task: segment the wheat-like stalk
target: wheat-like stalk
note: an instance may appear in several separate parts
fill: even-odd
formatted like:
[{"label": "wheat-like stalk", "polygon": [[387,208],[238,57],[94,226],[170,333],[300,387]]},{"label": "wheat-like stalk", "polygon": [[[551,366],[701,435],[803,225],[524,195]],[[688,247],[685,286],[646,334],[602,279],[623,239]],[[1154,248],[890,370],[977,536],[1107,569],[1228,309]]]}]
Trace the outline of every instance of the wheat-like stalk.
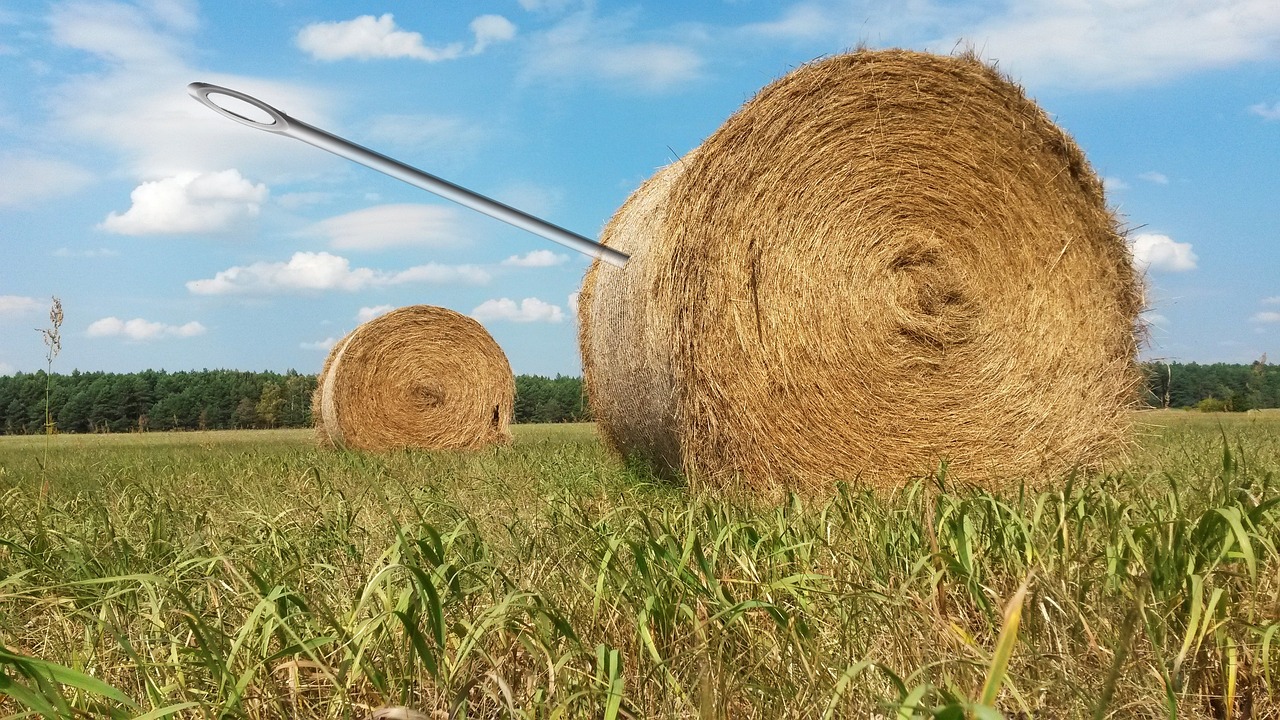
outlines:
[{"label": "wheat-like stalk", "polygon": [[[52,302],[49,315],[51,327],[38,329],[47,348],[46,355],[46,387],[45,410],[45,444],[41,469],[47,473],[48,465],[49,439],[56,430],[56,424],[52,418],[51,403],[52,363],[61,350],[61,341],[60,328],[64,319],[63,309],[60,299],[56,296],[52,296]],[[42,498],[47,490],[48,482],[47,475],[42,486]]]}]

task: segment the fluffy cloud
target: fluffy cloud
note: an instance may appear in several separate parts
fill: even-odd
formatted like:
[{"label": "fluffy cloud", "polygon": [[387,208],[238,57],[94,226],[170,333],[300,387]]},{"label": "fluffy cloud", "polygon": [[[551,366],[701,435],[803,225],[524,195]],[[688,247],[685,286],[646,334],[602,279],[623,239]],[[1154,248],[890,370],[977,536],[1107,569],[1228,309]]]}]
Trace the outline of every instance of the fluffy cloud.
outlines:
[{"label": "fluffy cloud", "polygon": [[364,323],[387,313],[396,308],[392,305],[384,304],[370,307],[363,307],[358,310],[356,318],[358,323]]},{"label": "fluffy cloud", "polygon": [[1273,296],[1262,299],[1262,304],[1275,304],[1280,305],[1280,296]]},{"label": "fluffy cloud", "polygon": [[1280,120],[1280,101],[1269,106],[1264,103],[1255,104],[1249,108],[1251,113],[1269,121]]},{"label": "fluffy cloud", "polygon": [[1113,177],[1105,177],[1103,180],[1104,189],[1108,192],[1122,191],[1127,189],[1131,186],[1122,179]]},{"label": "fluffy cloud", "polygon": [[1255,314],[1252,318],[1253,321],[1263,323],[1280,323],[1280,312],[1272,311],[1263,311]]},{"label": "fluffy cloud", "polygon": [[333,337],[328,337],[322,340],[314,342],[306,342],[300,343],[299,347],[306,350],[315,350],[327,352],[337,343],[337,338]]},{"label": "fluffy cloud", "polygon": [[118,153],[133,176],[148,179],[235,167],[249,175],[273,182],[278,178],[320,173],[341,163],[339,159],[227,121],[192,100],[180,89],[195,78],[244,91],[320,127],[328,127],[324,91],[255,77],[204,72],[190,67],[184,58],[195,55],[191,38],[199,24],[196,4],[190,0],[146,0],[130,4],[119,2],[62,2],[54,4],[47,18],[53,40],[62,47],[92,55],[101,72],[58,75],[67,79],[49,86],[46,92],[53,117],[49,130]]},{"label": "fluffy cloud", "polygon": [[11,315],[20,315],[35,311],[41,307],[43,303],[34,298],[22,296],[8,295],[0,295],[0,316]]},{"label": "fluffy cloud", "polygon": [[1155,184],[1164,185],[1169,184],[1169,179],[1165,174],[1155,171],[1149,171],[1143,173],[1138,176],[1141,179]]},{"label": "fluffy cloud", "polygon": [[90,172],[72,163],[57,159],[21,154],[0,154],[0,166],[5,169],[0,175],[0,206],[17,206],[72,194],[90,183],[94,177]]},{"label": "fluffy cloud", "polygon": [[310,232],[327,237],[332,247],[338,249],[373,250],[406,245],[422,245],[438,247],[458,244],[464,233],[459,212],[453,208],[437,205],[394,204],[371,207],[327,219],[313,225]]},{"label": "fluffy cloud", "polygon": [[1192,244],[1176,242],[1166,235],[1158,234],[1139,234],[1130,239],[1135,265],[1142,270],[1152,269],[1161,271],[1178,272],[1194,270],[1197,266],[1197,257],[1192,250]]},{"label": "fluffy cloud", "polygon": [[479,16],[472,21],[469,26],[474,36],[473,54],[478,54],[488,47],[491,43],[508,41],[515,37],[517,27],[501,15],[488,14]]},{"label": "fluffy cloud", "polygon": [[570,293],[567,298],[568,306],[575,317],[577,317],[579,313],[579,292]]},{"label": "fluffy cloud", "polygon": [[524,79],[551,82],[586,79],[649,93],[663,92],[697,79],[701,74],[702,57],[689,46],[668,42],[634,42],[629,39],[633,22],[625,16],[603,19],[596,18],[589,9],[571,15],[547,31],[537,36],[531,44],[523,73]]},{"label": "fluffy cloud", "polygon": [[185,285],[191,293],[202,295],[243,294],[264,294],[339,290],[351,292],[368,288],[419,282],[485,284],[491,277],[481,268],[470,265],[451,266],[431,263],[396,272],[351,267],[348,259],[325,252],[297,252],[286,262],[260,262],[245,266],[236,266],[219,272],[212,278],[189,281]]},{"label": "fluffy cloud", "polygon": [[502,261],[502,265],[520,267],[549,267],[562,264],[568,260],[568,256],[556,253],[550,250],[543,249],[532,251],[522,256],[511,256]]},{"label": "fluffy cloud", "polygon": [[1203,69],[1218,68],[1276,56],[1280,47],[1273,41],[1280,29],[1280,5],[1271,0],[1225,0],[1168,4],[1160,0],[1112,0],[1064,3],[1053,0],[1009,4],[1003,14],[981,20],[957,34],[982,48],[984,56],[1000,60],[1001,66],[1021,77],[1055,85],[1120,86],[1157,82]]},{"label": "fluffy cloud", "polygon": [[88,326],[87,333],[89,337],[122,337],[132,340],[150,340],[162,337],[191,337],[204,334],[207,330],[201,323],[193,321],[180,325],[169,325],[137,318],[126,321],[113,317],[107,317],[95,321]]},{"label": "fluffy cloud", "polygon": [[89,52],[120,64],[144,65],[171,61],[178,52],[178,43],[167,31],[188,31],[194,28],[195,18],[191,12],[182,13],[176,4],[171,2],[149,2],[152,12],[122,3],[106,3],[76,2],[55,4],[49,18],[54,40],[57,44]]},{"label": "fluffy cloud", "polygon": [[850,46],[873,37],[878,45],[924,46],[941,54],[969,44],[1025,84],[1071,87],[1120,87],[1167,81],[1193,72],[1278,57],[1280,46],[1274,41],[1280,31],[1280,5],[1272,0],[1224,0],[1169,3],[1162,0],[1100,0],[1091,2],[1050,0],[990,3],[953,3],[942,0],[912,0],[906,4],[851,2],[847,0],[805,0],[786,5],[776,20],[740,27],[746,40],[773,39],[832,47],[839,44]]},{"label": "fluffy cloud", "polygon": [[843,13],[842,9],[828,2],[801,2],[784,10],[781,16],[775,20],[749,24],[739,29],[744,33],[751,36],[762,36],[770,39],[791,40],[817,40],[828,36],[833,33],[841,34],[848,29],[843,27],[848,20],[842,17]]},{"label": "fluffy cloud", "polygon": [[[464,43],[456,42],[434,47],[426,44],[420,33],[403,30],[397,27],[392,14],[388,13],[380,16],[364,15],[348,21],[314,23],[303,28],[296,37],[298,47],[316,59],[330,61],[352,58],[365,60],[376,58],[408,58],[432,62],[455,59],[469,52]],[[469,53],[476,55],[492,43],[510,40],[516,33],[516,27],[503,17],[496,15],[483,15],[474,19],[470,25],[474,40]]]},{"label": "fluffy cloud", "polygon": [[491,277],[489,273],[481,267],[473,265],[447,265],[435,263],[428,263],[424,265],[415,266],[402,271],[386,274],[385,278],[374,284],[391,285],[422,282],[435,284],[450,283],[462,283],[480,285],[487,283]]},{"label": "fluffy cloud", "polygon": [[236,169],[210,173],[184,173],[160,180],[142,183],[131,192],[132,206],[124,214],[110,213],[99,227],[110,232],[127,235],[205,233],[223,232],[234,228],[257,215],[268,194],[267,186],[253,183],[242,177]]},{"label": "fluffy cloud", "polygon": [[487,300],[473,310],[471,316],[479,321],[495,320],[500,321],[560,323],[565,318],[562,309],[558,306],[547,303],[537,298],[525,298],[518,305],[515,301],[505,298]]}]

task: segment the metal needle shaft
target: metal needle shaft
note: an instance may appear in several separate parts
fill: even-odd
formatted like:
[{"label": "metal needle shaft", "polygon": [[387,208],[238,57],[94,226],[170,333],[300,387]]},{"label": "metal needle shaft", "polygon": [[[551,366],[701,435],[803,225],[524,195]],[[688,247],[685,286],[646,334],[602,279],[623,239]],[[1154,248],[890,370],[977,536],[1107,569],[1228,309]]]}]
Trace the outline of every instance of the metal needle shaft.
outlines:
[{"label": "metal needle shaft", "polygon": [[[624,266],[629,256],[564,228],[342,138],[288,116],[271,106],[246,94],[231,89],[205,83],[194,82],[188,85],[189,93],[204,105],[229,118],[251,127],[297,139],[463,205],[477,211],[618,267]],[[218,105],[209,98],[210,94],[225,95],[249,104],[271,117],[271,123],[257,121]]]}]

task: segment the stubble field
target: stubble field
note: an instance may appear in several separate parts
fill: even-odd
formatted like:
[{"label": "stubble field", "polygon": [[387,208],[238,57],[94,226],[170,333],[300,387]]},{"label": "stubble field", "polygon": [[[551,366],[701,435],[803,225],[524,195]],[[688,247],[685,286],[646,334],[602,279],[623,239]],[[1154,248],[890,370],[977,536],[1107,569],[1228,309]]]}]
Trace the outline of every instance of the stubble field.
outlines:
[{"label": "stubble field", "polygon": [[793,497],[780,504],[705,494],[662,482],[605,454],[590,425],[517,426],[515,446],[472,453],[318,451],[308,430],[0,438],[0,717],[417,717],[634,718],[1013,717],[1275,718],[1280,710],[1280,416],[1148,412],[1139,416],[1145,430],[1130,459],[1100,474],[1065,477],[1055,487],[982,492],[954,486],[944,477],[910,479],[891,492],[842,485],[823,497]]}]

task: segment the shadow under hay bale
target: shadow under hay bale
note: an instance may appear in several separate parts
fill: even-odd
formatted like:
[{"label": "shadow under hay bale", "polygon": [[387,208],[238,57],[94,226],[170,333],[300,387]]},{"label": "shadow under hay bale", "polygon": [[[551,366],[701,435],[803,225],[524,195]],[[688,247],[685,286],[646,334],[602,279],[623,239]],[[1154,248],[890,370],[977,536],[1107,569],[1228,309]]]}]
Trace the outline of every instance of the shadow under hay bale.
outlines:
[{"label": "shadow under hay bale", "polygon": [[827,488],[836,479],[893,485],[949,462],[950,477],[965,483],[993,484],[1000,479],[1046,477],[1099,463],[1123,448],[1140,378],[1135,365],[1142,286],[1099,181],[1076,144],[1012,83],[972,56],[948,57],[893,50],[861,51],[805,65],[762,90],[695,151],[647,181],[619,210],[600,240],[633,256],[624,269],[593,263],[580,294],[580,341],[587,392],[603,438],[616,451],[707,485],[741,484],[763,491]]},{"label": "shadow under hay bale", "polygon": [[483,327],[474,320],[446,308],[419,305],[400,308],[361,325],[334,346],[319,377],[312,404],[318,443],[364,450],[384,450],[400,448],[471,449],[511,442],[510,426],[514,404],[514,378],[505,354]]}]

